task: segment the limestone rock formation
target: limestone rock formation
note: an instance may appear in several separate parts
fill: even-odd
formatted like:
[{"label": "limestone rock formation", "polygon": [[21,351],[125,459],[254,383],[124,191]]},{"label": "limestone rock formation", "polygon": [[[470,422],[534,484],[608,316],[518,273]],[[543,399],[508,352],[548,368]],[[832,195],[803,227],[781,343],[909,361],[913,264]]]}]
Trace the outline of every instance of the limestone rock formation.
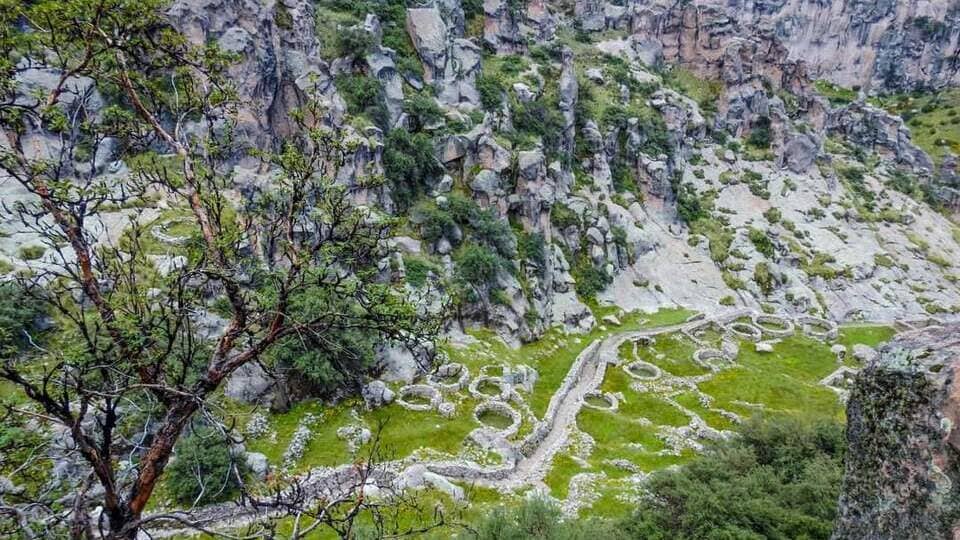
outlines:
[{"label": "limestone rock formation", "polygon": [[835,539],[890,538],[915,539],[956,538],[960,531],[960,403],[960,326],[933,327],[904,334],[882,348],[878,357],[866,365],[857,378],[849,396],[847,416],[848,452]]}]

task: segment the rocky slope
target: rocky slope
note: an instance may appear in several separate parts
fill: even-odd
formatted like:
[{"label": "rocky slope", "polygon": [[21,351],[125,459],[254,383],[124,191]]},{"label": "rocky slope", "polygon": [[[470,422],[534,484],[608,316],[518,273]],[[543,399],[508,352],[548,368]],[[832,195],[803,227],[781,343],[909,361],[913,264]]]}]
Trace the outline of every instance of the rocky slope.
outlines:
[{"label": "rocky slope", "polygon": [[[409,224],[384,252],[383,279],[407,280],[411,289],[434,283],[443,295],[454,295],[466,247],[478,245],[507,263],[475,296],[466,296],[458,318],[465,324],[487,324],[511,341],[530,341],[555,324],[579,332],[596,323],[586,304],[593,298],[629,309],[679,305],[711,313],[746,307],[877,321],[953,316],[959,308],[960,229],[917,196],[931,180],[932,160],[910,142],[910,132],[900,119],[861,101],[837,106],[817,94],[811,81],[824,77],[873,91],[949,84],[955,79],[950,58],[957,38],[953,7],[940,2],[647,2],[618,5],[582,0],[573,4],[485,2],[482,10],[450,0],[400,10],[301,0],[268,1],[178,0],[169,9],[170,21],[195,43],[215,42],[240,58],[232,70],[244,105],[239,112],[243,138],[253,146],[273,146],[290,134],[289,113],[314,95],[327,107],[326,123],[342,129],[354,150],[339,173],[356,200],[408,218]],[[37,241],[15,223],[6,223],[0,243],[12,268],[44,263],[19,248]],[[270,176],[259,164],[238,151],[236,170],[238,201]],[[396,157],[414,152],[401,132],[426,143],[429,157],[418,156],[423,185],[411,188],[410,170],[397,172]],[[125,174],[124,155],[103,155],[104,174]],[[379,87],[372,102],[358,108],[357,81]],[[102,230],[119,231],[127,211],[104,215]],[[46,80],[36,72],[22,79],[25,94]],[[165,228],[164,213],[148,209],[140,215]],[[24,196],[4,181],[4,198]],[[341,35],[353,36],[355,47],[343,47]],[[917,41],[910,48],[888,36]],[[469,219],[455,215],[467,204]],[[938,39],[922,38],[931,27]],[[383,175],[386,183],[364,182]],[[902,70],[890,78],[888,65]]]},{"label": "rocky slope", "polygon": [[847,412],[849,445],[839,519],[833,538],[956,538],[960,531],[957,502],[960,495],[960,443],[957,378],[960,367],[960,327],[948,326],[931,328],[904,334],[889,344],[859,373],[850,395]]}]

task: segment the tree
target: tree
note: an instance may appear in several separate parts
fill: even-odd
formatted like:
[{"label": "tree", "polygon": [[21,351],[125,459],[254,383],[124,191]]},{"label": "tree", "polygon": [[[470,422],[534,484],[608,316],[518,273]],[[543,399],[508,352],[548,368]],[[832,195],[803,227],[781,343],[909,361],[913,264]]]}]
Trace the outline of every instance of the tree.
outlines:
[{"label": "tree", "polygon": [[[300,134],[273,150],[255,152],[265,167],[277,170],[275,181],[264,187],[238,185],[230,170],[237,153],[246,149],[234,126],[238,98],[224,72],[232,59],[212,45],[191,45],[164,21],[163,0],[40,0],[32,2],[0,0],[0,121],[6,138],[0,146],[0,170],[31,194],[31,200],[7,206],[6,211],[41,238],[53,257],[18,277],[23,293],[50,312],[58,325],[49,345],[2,356],[0,376],[18,389],[20,398],[6,405],[11,413],[26,416],[67,435],[86,476],[77,484],[4,509],[3,515],[26,516],[30,524],[23,535],[85,537],[95,528],[106,539],[132,539],[138,532],[171,516],[144,513],[181,435],[199,413],[213,419],[208,403],[232,372],[261,358],[293,335],[324,343],[324,337],[344,332],[362,332],[426,349],[437,328],[435,319],[421,316],[400,289],[378,279],[377,265],[392,223],[353,203],[347,190],[333,181],[349,150],[342,145],[343,135],[323,121],[328,117],[319,100],[311,99],[293,115]],[[184,214],[197,240],[178,249],[183,263],[162,271],[151,253],[151,233],[142,213],[155,193]],[[100,219],[111,208],[128,208],[129,225],[120,240],[112,240]],[[104,175],[100,158],[109,146],[115,146],[131,167],[130,175]],[[55,75],[47,87],[24,92],[23,79],[37,70]],[[201,331],[204,320],[222,314],[222,328]],[[90,508],[103,508],[96,524],[87,522]]]}]

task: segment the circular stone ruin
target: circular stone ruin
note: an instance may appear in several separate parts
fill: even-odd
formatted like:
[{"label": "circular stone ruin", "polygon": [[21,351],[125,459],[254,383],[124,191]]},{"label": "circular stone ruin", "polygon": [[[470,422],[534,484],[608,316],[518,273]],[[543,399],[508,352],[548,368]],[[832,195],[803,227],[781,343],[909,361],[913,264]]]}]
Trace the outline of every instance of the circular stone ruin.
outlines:
[{"label": "circular stone ruin", "polygon": [[502,401],[496,400],[488,400],[478,405],[474,411],[474,417],[477,422],[491,429],[495,430],[505,437],[515,434],[519,429],[521,422],[521,417],[520,413]]},{"label": "circular stone ruin", "polygon": [[489,364],[481,367],[479,371],[479,375],[483,376],[492,377],[498,377],[502,376],[505,371],[507,366],[500,364]]},{"label": "circular stone ruin", "polygon": [[471,381],[468,388],[471,395],[478,398],[488,399],[500,397],[503,393],[503,382],[502,377],[481,375]]},{"label": "circular stone ruin", "polygon": [[622,368],[627,374],[633,378],[641,380],[652,380],[661,377],[662,373],[659,367],[644,361],[637,360],[622,366]]},{"label": "circular stone ruin", "polygon": [[808,316],[802,316],[795,319],[805,334],[816,339],[826,341],[835,340],[838,336],[838,325],[832,321],[818,317]]},{"label": "circular stone ruin", "polygon": [[583,396],[584,406],[596,409],[615,411],[618,407],[618,401],[616,397],[611,394],[597,391],[589,392]]},{"label": "circular stone ruin", "polygon": [[428,377],[428,382],[442,391],[451,392],[456,392],[466,387],[469,382],[469,371],[464,365],[457,363],[448,363],[438,367],[436,372]]},{"label": "circular stone ruin", "polygon": [[762,340],[762,332],[760,328],[749,323],[743,322],[733,322],[726,327],[727,332],[742,339],[744,339],[755,342]]},{"label": "circular stone ruin", "polygon": [[792,336],[795,331],[795,325],[790,319],[774,315],[766,314],[758,314],[753,316],[753,322],[755,326],[761,329],[762,333],[772,337],[782,338]]},{"label": "circular stone ruin", "polygon": [[427,411],[436,407],[442,400],[440,393],[437,389],[431,386],[419,384],[420,385],[409,385],[401,388],[395,401],[401,406],[409,410],[418,411]]},{"label": "circular stone ruin", "polygon": [[705,348],[703,349],[698,349],[693,356],[693,360],[697,363],[711,370],[717,370],[730,364],[730,360],[724,352],[717,349]]}]

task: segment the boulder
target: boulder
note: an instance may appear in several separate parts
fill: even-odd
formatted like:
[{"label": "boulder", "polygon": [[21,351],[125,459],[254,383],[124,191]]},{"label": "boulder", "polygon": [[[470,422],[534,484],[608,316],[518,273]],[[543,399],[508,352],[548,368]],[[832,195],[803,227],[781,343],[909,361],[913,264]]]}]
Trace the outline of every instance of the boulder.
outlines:
[{"label": "boulder", "polygon": [[224,393],[230,398],[245,403],[254,403],[262,401],[270,401],[273,388],[276,382],[275,378],[264,370],[258,362],[250,362],[241,366],[228,377]]},{"label": "boulder", "polygon": [[960,339],[960,325],[931,327],[901,335],[886,345],[861,370],[850,391],[847,408],[847,448],[844,475],[839,502],[839,514],[833,534],[834,539],[890,538],[907,539],[953,539],[960,528],[956,503],[960,494]]},{"label": "boulder", "polygon": [[270,470],[270,466],[268,458],[263,453],[249,452],[244,453],[244,461],[248,470],[252,473],[254,477],[261,481],[265,479]]},{"label": "boulder", "polygon": [[367,408],[370,409],[375,409],[391,403],[395,397],[395,393],[381,381],[377,380],[369,383],[362,388],[361,395]]},{"label": "boulder", "polygon": [[866,345],[860,344],[855,344],[852,349],[852,356],[858,361],[862,363],[866,363],[874,359],[877,354],[876,350]]},{"label": "boulder", "polygon": [[755,351],[763,353],[772,353],[774,350],[773,344],[769,342],[762,341],[755,343]]}]

